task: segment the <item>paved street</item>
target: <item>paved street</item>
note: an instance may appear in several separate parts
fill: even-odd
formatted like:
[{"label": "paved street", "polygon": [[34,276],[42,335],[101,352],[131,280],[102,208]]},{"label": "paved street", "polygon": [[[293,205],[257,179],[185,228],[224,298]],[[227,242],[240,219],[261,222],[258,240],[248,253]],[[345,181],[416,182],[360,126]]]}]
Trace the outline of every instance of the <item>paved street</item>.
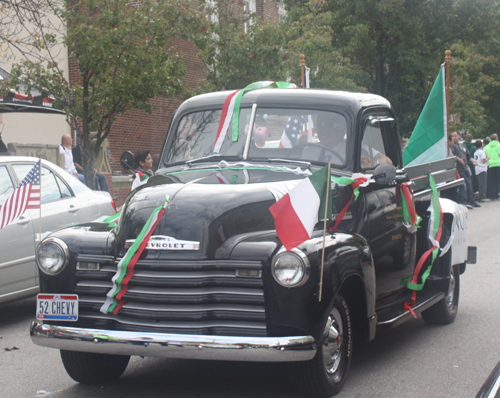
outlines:
[{"label": "paved street", "polygon": [[[489,202],[469,213],[469,243],[478,247],[478,264],[469,266],[462,278],[459,314],[454,324],[442,327],[427,326],[420,318],[393,330],[379,333],[372,343],[357,342],[349,378],[339,398],[372,397],[450,397],[457,398],[473,397],[500,358],[500,321],[497,315],[500,311],[500,241],[498,232],[500,221],[500,202]],[[278,364],[260,364],[197,362],[133,358],[126,372],[116,384],[102,386],[86,386],[75,383],[65,372],[57,351],[38,347],[30,342],[28,328],[35,311],[35,299],[0,306],[0,396],[6,398],[41,397],[59,398],[108,397],[292,397],[296,396],[288,383],[285,366]]]}]

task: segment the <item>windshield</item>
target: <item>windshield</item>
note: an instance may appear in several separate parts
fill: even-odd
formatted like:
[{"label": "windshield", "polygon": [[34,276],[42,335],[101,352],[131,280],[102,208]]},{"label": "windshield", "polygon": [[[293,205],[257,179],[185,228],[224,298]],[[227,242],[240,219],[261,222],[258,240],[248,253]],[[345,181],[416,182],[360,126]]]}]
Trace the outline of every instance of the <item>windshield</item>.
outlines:
[{"label": "windshield", "polygon": [[[301,161],[325,163],[330,162],[334,166],[341,167],[346,164],[346,150],[349,138],[346,118],[341,113],[301,109],[257,108],[252,134],[248,151],[248,159]],[[221,110],[195,112],[183,116],[178,125],[172,145],[167,157],[168,163],[220,156],[243,159],[251,114],[251,108],[242,108],[239,117],[238,133],[234,134],[232,130],[232,120],[219,150],[215,147],[221,114]]]}]

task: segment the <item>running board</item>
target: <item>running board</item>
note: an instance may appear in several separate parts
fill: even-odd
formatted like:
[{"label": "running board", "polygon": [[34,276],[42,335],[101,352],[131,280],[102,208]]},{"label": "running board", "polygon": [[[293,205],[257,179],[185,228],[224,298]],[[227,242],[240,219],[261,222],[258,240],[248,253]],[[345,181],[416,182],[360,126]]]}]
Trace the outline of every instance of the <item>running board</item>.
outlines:
[{"label": "running board", "polygon": [[[440,292],[430,295],[421,295],[426,292],[424,290],[417,295],[417,299],[415,304],[413,308],[414,313],[417,315],[429,308],[441,300],[445,298],[445,292]],[[397,326],[413,318],[413,314],[409,311],[402,312],[398,312],[398,314],[394,316],[381,319],[377,322],[377,327],[387,329]],[[401,304],[402,306],[405,304]]]}]

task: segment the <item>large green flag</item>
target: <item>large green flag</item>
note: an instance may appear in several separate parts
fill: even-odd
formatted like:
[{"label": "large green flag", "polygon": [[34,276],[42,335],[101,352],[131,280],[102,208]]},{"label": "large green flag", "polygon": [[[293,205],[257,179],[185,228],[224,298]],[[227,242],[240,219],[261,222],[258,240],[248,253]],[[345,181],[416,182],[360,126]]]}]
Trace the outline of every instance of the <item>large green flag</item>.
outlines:
[{"label": "large green flag", "polygon": [[448,156],[447,151],[447,144],[446,103],[444,75],[444,64],[443,64],[417,122],[408,144],[404,151],[403,157],[405,166],[410,166],[429,162],[446,158]]}]

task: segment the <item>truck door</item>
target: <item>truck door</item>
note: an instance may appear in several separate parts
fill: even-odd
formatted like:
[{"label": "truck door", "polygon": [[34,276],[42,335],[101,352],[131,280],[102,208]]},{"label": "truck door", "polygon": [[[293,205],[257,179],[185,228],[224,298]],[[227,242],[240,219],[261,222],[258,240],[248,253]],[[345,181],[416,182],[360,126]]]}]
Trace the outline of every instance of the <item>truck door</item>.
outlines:
[{"label": "truck door", "polygon": [[[377,295],[379,299],[395,293],[405,288],[405,280],[412,274],[415,264],[416,233],[408,229],[402,218],[401,200],[398,186],[372,184],[366,189],[364,197],[367,215],[367,224],[365,230],[372,252],[375,264],[377,284]],[[393,164],[397,167],[401,167],[401,159],[399,145],[399,137],[394,119],[387,114],[374,113],[365,115],[363,126],[361,143],[358,149],[359,155],[359,168],[362,173],[371,174],[378,164],[387,163]]]}]

